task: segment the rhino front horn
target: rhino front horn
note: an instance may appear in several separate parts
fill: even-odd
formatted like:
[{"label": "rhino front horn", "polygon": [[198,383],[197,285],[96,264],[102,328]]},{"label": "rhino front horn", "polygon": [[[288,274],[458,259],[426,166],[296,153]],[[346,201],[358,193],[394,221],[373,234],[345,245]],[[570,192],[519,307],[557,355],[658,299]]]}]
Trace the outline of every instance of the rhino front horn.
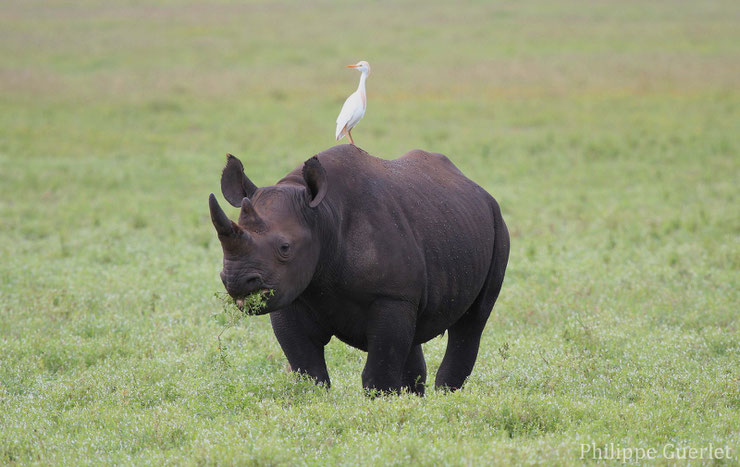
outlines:
[{"label": "rhino front horn", "polygon": [[221,236],[231,236],[235,233],[234,224],[227,216],[218,203],[214,194],[212,192],[209,197],[209,205],[212,222],[217,232]]}]

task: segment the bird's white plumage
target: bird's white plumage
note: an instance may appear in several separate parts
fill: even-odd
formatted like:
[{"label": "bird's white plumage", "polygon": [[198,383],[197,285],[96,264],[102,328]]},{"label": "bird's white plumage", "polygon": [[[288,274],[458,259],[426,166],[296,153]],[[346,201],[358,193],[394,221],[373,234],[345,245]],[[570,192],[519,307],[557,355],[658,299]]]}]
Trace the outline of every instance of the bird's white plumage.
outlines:
[{"label": "bird's white plumage", "polygon": [[349,96],[346,100],[336,120],[336,139],[340,141],[346,130],[350,130],[361,120],[365,113],[366,107],[359,90]]},{"label": "bird's white plumage", "polygon": [[348,65],[348,67],[354,68],[361,72],[360,82],[356,91],[347,98],[337,118],[336,123],[337,123],[335,137],[338,142],[342,137],[347,136],[352,144],[354,144],[350,133],[352,129],[362,119],[365,114],[367,105],[367,98],[365,84],[367,78],[370,72],[370,65],[365,61],[361,61],[354,65]]}]

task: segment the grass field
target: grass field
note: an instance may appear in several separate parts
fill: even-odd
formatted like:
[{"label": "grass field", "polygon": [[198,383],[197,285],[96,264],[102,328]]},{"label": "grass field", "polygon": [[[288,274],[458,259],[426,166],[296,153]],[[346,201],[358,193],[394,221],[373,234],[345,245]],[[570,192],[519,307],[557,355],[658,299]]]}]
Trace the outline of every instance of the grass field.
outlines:
[{"label": "grass field", "polygon": [[[3,0],[0,13],[0,464],[438,464],[581,463],[582,444],[658,449],[657,463],[674,464],[671,447],[726,447],[734,458],[715,462],[737,464],[740,453],[740,27],[738,1],[638,1],[416,2],[157,2],[37,1]],[[376,156],[393,158],[415,147],[443,153],[498,199],[512,235],[511,257],[503,290],[485,331],[476,368],[461,392],[367,399],[360,388],[364,354],[333,339],[326,354],[333,387],[328,392],[291,375],[266,317],[251,317],[223,334],[224,351],[219,353],[217,337],[225,322],[218,300],[221,250],[208,215],[207,195],[216,191],[227,151],[241,158],[255,183],[269,185],[312,155],[333,145],[334,118],[360,76],[342,66],[364,59],[371,63],[368,112],[353,134],[357,144]],[[425,344],[431,381],[442,358],[446,337]]]}]

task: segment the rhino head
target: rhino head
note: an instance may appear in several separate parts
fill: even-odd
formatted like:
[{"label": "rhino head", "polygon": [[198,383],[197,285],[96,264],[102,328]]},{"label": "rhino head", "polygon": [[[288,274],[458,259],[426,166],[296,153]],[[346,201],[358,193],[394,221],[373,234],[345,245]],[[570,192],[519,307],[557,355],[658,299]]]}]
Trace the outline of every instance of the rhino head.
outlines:
[{"label": "rhino head", "polygon": [[222,193],[230,204],[241,209],[237,223],[230,220],[219,205],[214,195],[210,193],[209,202],[211,218],[223,248],[223,269],[220,275],[227,291],[239,306],[242,299],[255,292],[272,290],[273,294],[267,298],[267,306],[260,312],[267,313],[285,307],[296,299],[310,283],[319,260],[321,244],[316,225],[316,210],[326,194],[327,186],[326,174],[316,156],[306,161],[300,174],[294,172],[277,185],[259,188],[246,177],[241,161],[232,155],[227,155],[227,163],[222,173],[221,182]]}]

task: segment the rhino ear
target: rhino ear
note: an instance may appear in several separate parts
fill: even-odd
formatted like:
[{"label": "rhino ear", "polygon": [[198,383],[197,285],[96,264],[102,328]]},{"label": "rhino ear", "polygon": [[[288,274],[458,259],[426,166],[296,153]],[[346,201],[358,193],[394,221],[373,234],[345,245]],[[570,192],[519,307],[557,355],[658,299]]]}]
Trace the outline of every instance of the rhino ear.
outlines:
[{"label": "rhino ear", "polygon": [[227,163],[223,170],[221,178],[221,186],[222,192],[226,200],[234,207],[240,207],[244,197],[251,197],[257,188],[248,178],[245,174],[243,166],[239,159],[230,154],[227,154]]},{"label": "rhino ear", "polygon": [[316,156],[315,155],[304,163],[302,173],[303,177],[306,182],[311,200],[309,203],[310,208],[316,207],[324,198],[327,192],[328,186],[328,182],[326,172]]}]

